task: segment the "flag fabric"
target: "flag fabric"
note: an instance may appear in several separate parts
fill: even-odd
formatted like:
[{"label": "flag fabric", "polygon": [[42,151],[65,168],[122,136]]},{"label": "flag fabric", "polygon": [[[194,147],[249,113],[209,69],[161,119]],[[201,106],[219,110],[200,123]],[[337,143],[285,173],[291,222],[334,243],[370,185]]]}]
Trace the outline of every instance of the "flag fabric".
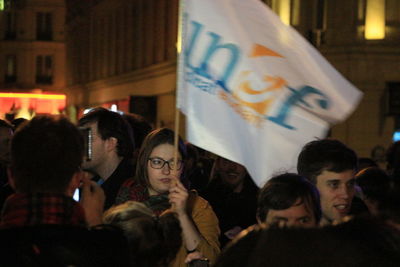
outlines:
[{"label": "flag fabric", "polygon": [[363,94],[344,78],[321,56],[317,50],[292,28],[282,23],[278,16],[259,0],[185,0],[183,4],[182,27],[182,50],[179,54],[178,63],[178,84],[177,107],[186,115],[187,135],[188,141],[211,152],[244,165],[256,183],[261,187],[273,174],[285,171],[294,171],[298,154],[305,143],[325,136],[329,125],[342,121],[354,110]]}]

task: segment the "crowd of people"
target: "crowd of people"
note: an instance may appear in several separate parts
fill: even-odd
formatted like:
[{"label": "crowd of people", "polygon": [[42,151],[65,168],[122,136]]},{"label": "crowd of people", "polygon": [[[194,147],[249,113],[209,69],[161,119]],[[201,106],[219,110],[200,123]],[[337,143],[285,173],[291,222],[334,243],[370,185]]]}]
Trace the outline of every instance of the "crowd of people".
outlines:
[{"label": "crowd of people", "polygon": [[[328,139],[315,140],[305,144],[298,157],[297,173],[278,173],[259,188],[254,182],[244,166],[198,148],[178,138],[178,150],[175,156],[174,132],[166,128],[155,129],[138,114],[121,114],[102,108],[95,108],[81,118],[77,126],[62,116],[38,116],[17,125],[0,120],[0,233],[5,248],[0,251],[2,266],[255,266],[398,266],[400,262],[400,197],[399,193],[400,145],[396,142],[388,152],[388,169],[381,167],[370,159],[361,161],[353,150],[338,140]],[[78,202],[72,198],[78,189],[80,197]]]}]

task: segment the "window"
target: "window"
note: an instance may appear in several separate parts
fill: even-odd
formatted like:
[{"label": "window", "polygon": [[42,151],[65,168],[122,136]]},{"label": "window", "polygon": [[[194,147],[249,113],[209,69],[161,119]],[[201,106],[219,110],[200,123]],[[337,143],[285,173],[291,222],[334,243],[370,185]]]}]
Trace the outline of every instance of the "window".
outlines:
[{"label": "window", "polygon": [[5,15],[5,24],[6,26],[5,30],[5,34],[4,38],[7,40],[11,40],[16,38],[16,13],[14,12],[6,12]]},{"label": "window", "polygon": [[275,13],[277,13],[283,22],[288,25],[297,26],[299,25],[300,13],[300,4],[299,0],[272,0],[271,3],[271,7]]},{"label": "window", "polygon": [[366,3],[365,26],[365,30],[364,35],[366,40],[367,39],[371,40],[384,39],[385,37],[385,0],[367,0]]},{"label": "window", "polygon": [[49,55],[40,55],[36,57],[36,83],[39,84],[52,84],[53,80],[53,56]]},{"label": "window", "polygon": [[36,23],[36,30],[37,40],[43,40],[47,41],[48,40],[52,40],[52,14],[50,13],[39,12],[38,14],[37,12]]},{"label": "window", "polygon": [[359,38],[363,38],[369,40],[381,40],[386,38],[386,25],[387,15],[391,16],[392,15],[396,16],[396,8],[398,0],[393,1],[389,0],[358,0],[358,34]]},{"label": "window", "polygon": [[5,62],[5,83],[14,83],[17,81],[17,77],[16,73],[17,69],[17,64],[16,55],[6,55]]},{"label": "window", "polygon": [[5,10],[7,10],[13,7],[14,7],[14,3],[10,0],[0,0],[0,11]]},{"label": "window", "polygon": [[396,0],[358,0],[358,34],[360,39],[362,38],[368,40],[378,40],[393,41],[397,42],[400,31],[400,1]]}]

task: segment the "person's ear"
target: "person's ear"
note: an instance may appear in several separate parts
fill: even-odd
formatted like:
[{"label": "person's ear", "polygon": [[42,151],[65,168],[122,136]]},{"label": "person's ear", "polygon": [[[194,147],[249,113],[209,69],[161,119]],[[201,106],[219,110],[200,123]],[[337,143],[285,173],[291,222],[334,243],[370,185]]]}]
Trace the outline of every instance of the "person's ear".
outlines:
[{"label": "person's ear", "polygon": [[111,137],[106,140],[107,142],[107,148],[109,151],[116,150],[117,150],[118,143],[118,139],[114,137]]},{"label": "person's ear", "polygon": [[14,191],[16,191],[15,184],[15,179],[12,171],[11,168],[8,167],[7,170],[8,182],[10,186],[11,186]]}]

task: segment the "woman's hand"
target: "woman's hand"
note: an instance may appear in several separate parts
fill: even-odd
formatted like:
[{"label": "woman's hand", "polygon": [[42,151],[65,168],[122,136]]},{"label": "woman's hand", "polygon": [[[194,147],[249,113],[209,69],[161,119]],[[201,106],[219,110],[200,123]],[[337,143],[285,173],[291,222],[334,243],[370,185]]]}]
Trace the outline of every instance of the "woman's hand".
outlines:
[{"label": "woman's hand", "polygon": [[169,190],[169,202],[170,202],[172,206],[172,210],[178,214],[178,216],[186,215],[186,205],[189,194],[185,187],[183,185],[179,180],[180,179],[174,179],[174,181],[172,181],[172,184]]},{"label": "woman's hand", "polygon": [[183,185],[178,179],[174,179],[169,190],[169,201],[171,204],[171,210],[176,213],[182,229],[183,241],[187,251],[191,251],[196,249],[202,237],[198,231],[186,209],[187,201],[189,194],[185,187]]}]

